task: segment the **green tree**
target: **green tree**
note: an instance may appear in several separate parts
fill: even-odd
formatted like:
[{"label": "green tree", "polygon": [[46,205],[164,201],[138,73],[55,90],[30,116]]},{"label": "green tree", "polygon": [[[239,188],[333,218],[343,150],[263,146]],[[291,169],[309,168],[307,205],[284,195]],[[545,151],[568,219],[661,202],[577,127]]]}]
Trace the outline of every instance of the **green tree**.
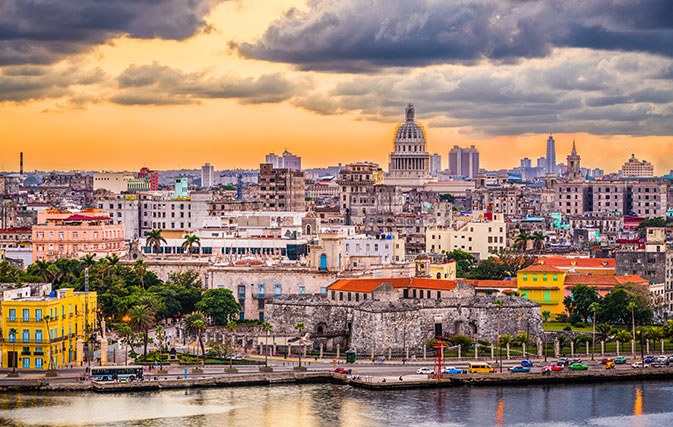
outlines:
[{"label": "green tree", "polygon": [[623,344],[632,340],[633,336],[631,333],[625,330],[621,329],[615,334],[615,340]]},{"label": "green tree", "polygon": [[506,266],[492,257],[482,261],[467,274],[467,279],[488,280],[503,280],[508,277],[509,277]]},{"label": "green tree", "polygon": [[166,239],[162,235],[162,229],[154,229],[145,233],[146,239],[146,245],[153,249],[154,253],[159,254],[159,249],[162,243],[166,243]]},{"label": "green tree", "polygon": [[196,309],[204,313],[210,317],[215,325],[221,326],[226,325],[228,321],[233,319],[240,311],[241,306],[235,299],[231,290],[222,288],[208,289],[199,302],[195,304]]},{"label": "green tree", "polygon": [[35,267],[35,271],[37,275],[39,275],[46,283],[49,279],[48,271],[49,269],[49,263],[43,260],[38,260],[33,264]]},{"label": "green tree", "polygon": [[610,325],[606,323],[600,323],[596,324],[595,329],[596,337],[601,341],[608,342],[611,335],[611,333],[612,329]]},{"label": "green tree", "polygon": [[147,264],[142,260],[140,259],[135,262],[134,266],[134,270],[136,274],[139,278],[141,283],[141,287],[144,289],[145,288],[144,279],[145,276],[147,271]]},{"label": "green tree", "polygon": [[544,247],[546,237],[544,233],[540,231],[539,231],[532,233],[531,238],[533,242],[533,246],[534,250],[538,253],[540,253]]},{"label": "green tree", "polygon": [[198,236],[194,235],[189,235],[189,234],[184,236],[184,241],[182,245],[183,250],[187,252],[191,255],[193,254],[195,246],[201,247],[200,239]]},{"label": "green tree", "polygon": [[531,240],[531,235],[524,231],[521,231],[516,237],[514,246],[523,252],[527,250],[528,245],[528,241]]},{"label": "green tree", "polygon": [[477,262],[477,259],[472,255],[466,252],[459,250],[454,250],[450,252],[442,251],[445,256],[447,260],[454,260],[456,264],[456,276],[459,277],[466,277],[466,276]]},{"label": "green tree", "polygon": [[121,342],[125,347],[125,365],[128,365],[129,346],[132,350],[134,346],[138,344],[138,339],[139,335],[133,332],[130,326],[123,323],[121,323],[114,326],[114,329],[119,337]]},{"label": "green tree", "polygon": [[94,266],[96,262],[95,258],[96,254],[86,254],[81,260],[82,263],[85,268],[91,268]]},{"label": "green tree", "polygon": [[128,313],[129,319],[129,326],[136,332],[142,333],[143,337],[143,351],[144,359],[147,360],[147,348],[149,340],[149,329],[155,321],[155,312],[151,306],[142,304],[138,304],[131,307]]},{"label": "green tree", "polygon": [[206,353],[203,341],[203,334],[207,327],[204,314],[198,311],[188,315],[185,319],[185,325],[188,332],[196,335],[200,346],[202,351],[203,361],[202,363],[205,364],[206,357]]},{"label": "green tree", "polygon": [[593,313],[590,307],[594,303],[596,303],[600,300],[596,289],[583,284],[577,284],[572,290],[572,296],[566,296],[563,301],[563,303],[571,317],[578,316],[586,323]]},{"label": "green tree", "polygon": [[452,345],[461,347],[461,351],[464,355],[468,351],[470,347],[473,343],[473,340],[469,337],[465,335],[458,334],[450,337],[449,341]]},{"label": "green tree", "polygon": [[584,334],[577,334],[573,339],[574,342],[576,346],[580,346],[582,344],[586,342],[589,342],[591,339],[588,335]]},{"label": "green tree", "polygon": [[544,355],[545,359],[545,363],[547,360],[547,332],[544,324],[549,322],[551,318],[551,311],[549,310],[543,310],[542,313],[543,326],[544,338],[545,342],[544,343],[544,347],[545,353]]},{"label": "green tree", "polygon": [[523,346],[523,344],[527,344],[530,342],[530,338],[528,334],[524,332],[522,332],[512,339],[512,342],[517,345]]}]

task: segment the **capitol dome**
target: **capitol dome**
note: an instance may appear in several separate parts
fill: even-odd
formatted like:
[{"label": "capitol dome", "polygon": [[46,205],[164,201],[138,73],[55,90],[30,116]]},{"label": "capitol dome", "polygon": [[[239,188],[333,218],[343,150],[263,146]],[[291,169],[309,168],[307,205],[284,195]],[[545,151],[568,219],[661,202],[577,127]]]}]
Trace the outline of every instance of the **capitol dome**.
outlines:
[{"label": "capitol dome", "polygon": [[415,110],[413,104],[408,104],[406,110],[406,122],[397,126],[395,133],[395,143],[421,143],[425,149],[425,141],[426,143],[425,132],[423,126],[415,122]]}]

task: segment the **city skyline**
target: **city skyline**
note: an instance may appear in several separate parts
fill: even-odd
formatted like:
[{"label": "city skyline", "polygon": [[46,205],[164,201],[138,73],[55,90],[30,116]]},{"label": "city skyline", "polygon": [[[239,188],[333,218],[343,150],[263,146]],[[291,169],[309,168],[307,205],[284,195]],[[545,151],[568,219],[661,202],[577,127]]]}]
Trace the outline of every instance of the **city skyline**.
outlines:
[{"label": "city skyline", "polygon": [[[412,101],[428,134],[428,151],[446,156],[453,145],[478,147],[482,166],[489,169],[511,168],[540,145],[551,131],[555,137],[559,159],[568,154],[574,137],[587,164],[615,172],[632,152],[653,163],[657,171],[673,170],[673,162],[665,155],[673,149],[671,53],[659,21],[668,11],[665,1],[650,0],[641,5],[602,0],[603,7],[571,3],[557,7],[551,2],[539,2],[538,7],[506,1],[485,5],[477,3],[314,1],[297,0],[233,2],[197,0],[191,9],[170,0],[137,6],[125,1],[104,5],[85,0],[55,4],[50,11],[24,8],[10,0],[0,22],[10,28],[0,51],[1,170],[15,170],[19,150],[26,154],[26,170],[79,169],[135,170],[146,164],[153,169],[198,168],[207,161],[220,169],[240,167],[255,168],[266,153],[287,150],[302,156],[307,168],[369,159],[386,166],[395,123],[400,121],[399,110]],[[553,15],[560,32],[550,32],[529,23]],[[91,8],[88,17],[78,13],[78,5]],[[478,27],[473,39],[459,36]],[[455,28],[440,38],[441,28]],[[602,40],[591,32],[602,31]]]}]

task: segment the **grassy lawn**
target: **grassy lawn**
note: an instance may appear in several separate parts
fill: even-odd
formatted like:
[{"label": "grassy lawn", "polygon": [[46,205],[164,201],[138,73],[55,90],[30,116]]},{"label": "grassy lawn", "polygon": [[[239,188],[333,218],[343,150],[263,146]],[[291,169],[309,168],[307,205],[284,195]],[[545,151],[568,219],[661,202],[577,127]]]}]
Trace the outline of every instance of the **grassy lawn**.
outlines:
[{"label": "grassy lawn", "polygon": [[572,327],[570,323],[552,322],[546,322],[545,325],[545,330],[550,331],[561,331],[567,327],[571,327],[572,331],[585,332],[592,332],[592,327],[590,324],[584,328],[580,328]]}]

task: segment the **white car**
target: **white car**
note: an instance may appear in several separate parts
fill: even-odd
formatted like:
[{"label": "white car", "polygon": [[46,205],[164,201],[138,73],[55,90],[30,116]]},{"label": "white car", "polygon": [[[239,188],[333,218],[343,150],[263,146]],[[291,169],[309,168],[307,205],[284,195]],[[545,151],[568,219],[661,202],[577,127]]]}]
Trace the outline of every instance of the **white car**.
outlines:
[{"label": "white car", "polygon": [[426,367],[422,367],[418,369],[417,370],[417,374],[419,374],[430,375],[434,373],[432,369]]}]

